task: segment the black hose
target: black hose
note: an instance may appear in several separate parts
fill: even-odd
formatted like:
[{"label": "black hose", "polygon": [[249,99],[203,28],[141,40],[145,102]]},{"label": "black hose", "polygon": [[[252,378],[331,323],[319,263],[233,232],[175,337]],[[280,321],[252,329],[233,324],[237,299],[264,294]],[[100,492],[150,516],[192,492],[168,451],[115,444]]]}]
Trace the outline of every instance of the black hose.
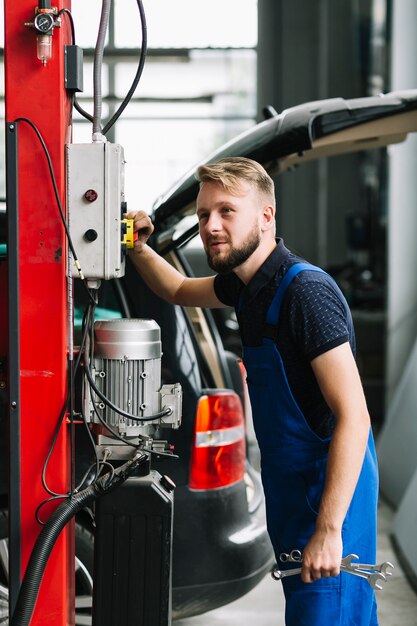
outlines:
[{"label": "black hose", "polygon": [[17,600],[16,607],[10,622],[10,626],[29,626],[35,606],[40,586],[46,565],[52,550],[59,535],[67,523],[83,508],[89,505],[101,496],[111,491],[122,483],[142,464],[149,459],[146,453],[137,453],[134,457],[118,468],[112,473],[104,475],[88,487],[70,498],[57,507],[42,529],[36,541],[29,560]]}]

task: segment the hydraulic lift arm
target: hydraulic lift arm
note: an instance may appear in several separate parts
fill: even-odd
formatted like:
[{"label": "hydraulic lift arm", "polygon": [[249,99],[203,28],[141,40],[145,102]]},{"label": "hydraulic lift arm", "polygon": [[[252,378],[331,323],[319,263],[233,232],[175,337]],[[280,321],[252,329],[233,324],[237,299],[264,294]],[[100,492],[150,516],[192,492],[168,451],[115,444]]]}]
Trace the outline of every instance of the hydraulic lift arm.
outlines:
[{"label": "hydraulic lift arm", "polygon": [[[9,345],[8,363],[10,428],[9,451],[9,479],[10,611],[14,609],[22,578],[35,541],[41,528],[34,517],[38,503],[49,497],[41,484],[42,468],[50,447],[60,414],[66,401],[68,388],[68,313],[65,233],[57,212],[57,207],[46,158],[35,132],[27,122],[15,120],[23,117],[36,125],[47,143],[55,172],[57,188],[61,203],[65,206],[64,148],[70,123],[70,100],[64,84],[64,45],[72,42],[69,22],[63,19],[61,27],[44,36],[50,39],[52,56],[44,62],[38,58],[40,32],[24,25],[35,18],[35,3],[30,0],[5,0],[5,69],[8,219]],[[71,532],[65,530],[59,538],[48,563],[31,624],[35,626],[51,623],[57,626],[74,623],[72,583],[74,563],[74,549]],[[51,488],[58,493],[66,493],[70,487],[70,452],[68,426],[60,429],[55,452],[49,466]],[[70,2],[60,2],[56,9],[70,8]]]}]

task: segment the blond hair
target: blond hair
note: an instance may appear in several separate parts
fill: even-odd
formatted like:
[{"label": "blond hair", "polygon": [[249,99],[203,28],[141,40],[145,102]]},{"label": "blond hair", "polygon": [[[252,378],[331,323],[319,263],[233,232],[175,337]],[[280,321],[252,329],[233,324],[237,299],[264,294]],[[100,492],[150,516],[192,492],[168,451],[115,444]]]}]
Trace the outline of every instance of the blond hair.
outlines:
[{"label": "blond hair", "polygon": [[273,180],[259,163],[251,159],[243,157],[226,157],[215,163],[204,165],[197,168],[196,177],[200,184],[207,182],[217,182],[223,185],[226,190],[232,193],[236,191],[242,181],[246,181],[252,185],[261,193],[267,197],[270,204],[275,206],[275,189]]}]

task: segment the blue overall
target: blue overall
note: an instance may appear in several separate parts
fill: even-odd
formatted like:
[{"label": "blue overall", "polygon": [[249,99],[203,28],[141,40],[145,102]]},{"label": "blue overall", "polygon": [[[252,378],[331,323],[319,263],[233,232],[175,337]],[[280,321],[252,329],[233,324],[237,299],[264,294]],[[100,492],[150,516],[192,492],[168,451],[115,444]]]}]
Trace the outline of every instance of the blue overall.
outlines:
[{"label": "blue overall", "polygon": [[[246,369],[255,430],[261,454],[261,468],[266,504],[268,530],[278,563],[280,554],[295,549],[302,551],[313,534],[324,483],[330,439],[320,439],[310,427],[291,392],[278,348],[272,339],[264,338],[261,347],[243,347],[243,358]],[[323,578],[313,583],[303,583],[299,576],[287,577],[282,580],[286,601],[285,623],[289,626],[378,626],[374,592],[365,580],[347,573],[341,573],[338,577]],[[361,474],[342,528],[343,556],[354,553],[359,556],[361,562],[376,563],[376,519],[378,488],[377,464],[372,432],[370,434]],[[304,270],[323,271],[307,263],[295,263],[285,274],[276,292],[267,314],[266,324],[277,326],[283,297],[286,289],[297,273]]]}]

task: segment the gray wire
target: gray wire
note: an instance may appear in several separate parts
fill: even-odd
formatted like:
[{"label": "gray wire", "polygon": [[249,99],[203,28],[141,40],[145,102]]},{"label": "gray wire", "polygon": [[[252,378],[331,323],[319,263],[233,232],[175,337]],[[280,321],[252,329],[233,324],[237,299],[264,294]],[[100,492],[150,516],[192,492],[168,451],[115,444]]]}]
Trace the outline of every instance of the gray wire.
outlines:
[{"label": "gray wire", "polygon": [[94,94],[93,128],[93,135],[102,133],[101,121],[102,115],[102,86],[101,81],[103,57],[104,52],[105,40],[108,27],[109,17],[111,5],[111,0],[103,0],[98,36],[95,49],[93,74]]}]

